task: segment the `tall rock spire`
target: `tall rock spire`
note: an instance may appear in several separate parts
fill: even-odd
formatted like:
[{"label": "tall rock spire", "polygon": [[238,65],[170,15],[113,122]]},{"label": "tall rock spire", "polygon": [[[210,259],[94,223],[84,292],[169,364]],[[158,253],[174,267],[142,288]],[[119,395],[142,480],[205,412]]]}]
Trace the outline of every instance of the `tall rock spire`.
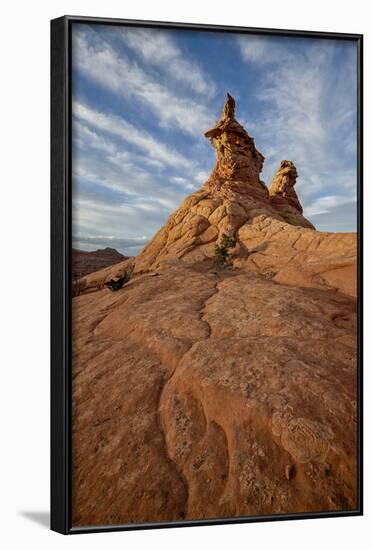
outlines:
[{"label": "tall rock spire", "polygon": [[262,169],[264,157],[256,148],[253,140],[244,128],[235,118],[235,99],[227,93],[227,99],[224,105],[221,117],[214,127],[206,131],[204,135],[209,138],[217,154],[217,161],[214,170],[204,186],[205,190],[220,190],[225,187],[229,190],[243,194],[255,192],[262,196],[268,193],[260,181],[259,175]]}]

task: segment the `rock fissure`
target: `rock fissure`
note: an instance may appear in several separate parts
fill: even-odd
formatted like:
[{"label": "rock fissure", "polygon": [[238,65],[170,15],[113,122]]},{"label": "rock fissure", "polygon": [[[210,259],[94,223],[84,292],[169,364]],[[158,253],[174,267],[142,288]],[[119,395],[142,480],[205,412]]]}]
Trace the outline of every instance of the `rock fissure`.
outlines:
[{"label": "rock fissure", "polygon": [[[176,373],[178,366],[187,354],[192,350],[193,346],[202,340],[198,340],[186,351],[180,359],[170,375],[165,381],[160,391],[159,398],[158,413],[158,424],[164,439],[164,444],[165,454],[168,460],[174,464],[184,484],[187,491],[187,495],[189,494],[187,477],[186,477],[175,460],[171,456],[168,448],[166,431],[163,420],[164,410],[162,403],[166,390],[171,384],[172,380]],[[215,296],[218,291],[218,286],[219,282],[216,282],[214,286],[214,291],[203,303],[199,311],[200,320],[208,326],[209,333],[203,340],[207,340],[211,335],[211,328],[208,322],[204,319],[203,312],[208,302]],[[187,516],[188,495],[184,506],[185,508],[184,513],[186,518]]]}]

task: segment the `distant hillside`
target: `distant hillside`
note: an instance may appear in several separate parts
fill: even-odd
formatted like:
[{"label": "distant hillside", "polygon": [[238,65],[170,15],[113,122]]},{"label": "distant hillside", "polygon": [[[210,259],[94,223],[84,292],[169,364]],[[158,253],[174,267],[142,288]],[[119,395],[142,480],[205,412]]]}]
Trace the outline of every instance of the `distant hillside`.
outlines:
[{"label": "distant hillside", "polygon": [[100,249],[89,252],[72,248],[72,275],[73,279],[76,279],[91,273],[118,263],[128,258],[112,248],[107,247],[104,249]]}]

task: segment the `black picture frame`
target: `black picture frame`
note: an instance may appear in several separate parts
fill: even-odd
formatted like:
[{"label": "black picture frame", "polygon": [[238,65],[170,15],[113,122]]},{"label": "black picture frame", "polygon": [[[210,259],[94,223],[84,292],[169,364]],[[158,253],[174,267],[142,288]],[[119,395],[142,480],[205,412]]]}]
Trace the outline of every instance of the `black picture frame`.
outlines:
[{"label": "black picture frame", "polygon": [[[363,307],[363,133],[363,35],[338,33],[239,27],[231,26],[131,20],[73,16],[64,16],[51,21],[51,529],[62,534],[70,534],[208,525],[354,516],[363,515],[363,319],[362,315]],[[73,527],[71,519],[71,365],[71,182],[71,26],[75,23],[95,23],[105,25],[122,25],[130,27],[201,30],[207,32],[241,33],[270,36],[295,37],[314,37],[325,39],[354,41],[357,45],[357,101],[358,105],[357,122],[357,207],[358,261],[357,274],[358,296],[358,450],[358,507],[354,510],[266,515],[262,516],[217,518],[120,525],[104,525],[81,527]]]}]

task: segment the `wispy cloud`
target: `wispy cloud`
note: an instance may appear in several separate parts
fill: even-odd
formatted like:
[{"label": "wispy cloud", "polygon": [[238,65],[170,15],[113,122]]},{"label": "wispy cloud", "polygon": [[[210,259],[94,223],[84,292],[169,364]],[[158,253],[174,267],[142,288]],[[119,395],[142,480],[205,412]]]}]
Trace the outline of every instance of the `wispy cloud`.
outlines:
[{"label": "wispy cloud", "polygon": [[[142,228],[151,236],[166,220],[169,215],[179,204],[184,196],[195,189],[192,183],[198,180],[203,172],[196,162],[181,155],[144,131],[140,131],[121,117],[105,113],[91,108],[77,100],[73,104],[73,190],[74,194],[73,231],[74,238],[78,239],[77,235],[94,237],[106,235],[107,239],[135,236]],[[184,174],[189,178],[176,174]]]},{"label": "wispy cloud", "polygon": [[[334,207],[340,206],[344,203],[340,203],[340,196],[336,195],[332,195],[328,196],[324,196],[316,199],[308,206],[307,211],[308,216],[318,216],[322,214],[326,214],[330,212]],[[344,202],[349,204],[349,200]]]},{"label": "wispy cloud", "polygon": [[92,126],[100,130],[119,137],[126,142],[136,146],[148,155],[150,159],[158,163],[178,168],[191,168],[192,163],[182,155],[177,152],[153,137],[143,129],[140,130],[120,116],[106,114],[90,107],[78,101],[74,101],[73,106],[73,113],[77,118],[86,122]]},{"label": "wispy cloud", "polygon": [[287,40],[259,37],[240,37],[238,44],[242,59],[248,64],[261,69],[256,96],[264,106],[264,116],[257,122],[260,130],[256,141],[266,157],[263,173],[264,179],[269,183],[281,159],[288,158],[294,161],[299,171],[298,191],[305,207],[305,215],[311,217],[322,212],[318,209],[327,207],[328,212],[337,206],[353,199],[356,191],[356,166],[352,159],[353,152],[352,148],[356,141],[355,118],[356,114],[355,97],[355,54],[354,50],[347,51],[341,63],[334,63],[338,47],[329,41],[309,40],[305,43],[298,42],[295,49]]},{"label": "wispy cloud", "polygon": [[355,230],[357,221],[357,204],[355,199],[354,201],[344,202],[340,204],[338,200],[336,204],[331,206],[328,210],[322,206],[319,212],[314,212],[311,217],[312,221],[320,231],[337,231],[348,232]]},{"label": "wispy cloud", "polygon": [[156,79],[137,64],[130,61],[124,52],[118,52],[99,34],[93,31],[75,32],[73,40],[74,66],[97,84],[111,91],[132,101],[138,101],[150,110],[164,127],[175,128],[187,133],[200,135],[200,128],[208,128],[213,118],[204,104],[186,95],[182,95],[176,90],[172,91],[169,86],[162,85],[161,79]]},{"label": "wispy cloud", "polygon": [[185,157],[144,131],[138,129],[120,117],[101,112],[75,101],[73,105],[73,138],[74,142],[73,169],[74,182],[89,182],[91,186],[101,186],[116,192],[116,201],[140,199],[145,203],[151,201],[158,204],[160,208],[165,205],[170,213],[188,192],[196,190],[207,177],[207,172],[202,169],[195,160]]},{"label": "wispy cloud", "polygon": [[206,70],[201,68],[197,61],[187,58],[185,54],[170,36],[171,32],[157,29],[143,29],[121,28],[119,35],[125,44],[136,52],[145,62],[155,66],[170,79],[176,81],[178,85],[189,87],[193,91],[206,97],[211,97],[215,95],[216,91],[216,87],[211,77],[207,75]]},{"label": "wispy cloud", "polygon": [[165,221],[169,215],[179,204],[187,192],[184,187],[179,184],[165,185],[161,178],[157,178],[146,172],[128,172],[128,167],[124,165],[122,169],[113,167],[105,157],[101,158],[93,156],[88,149],[82,152],[81,157],[74,167],[73,178],[73,235],[81,234],[88,235],[113,235],[119,237],[134,237],[139,233],[154,234]]},{"label": "wispy cloud", "polygon": [[73,240],[80,241],[84,238],[89,237],[93,240],[98,237],[100,242],[104,243],[104,237],[109,242],[113,242],[113,239],[135,239],[139,236],[143,236],[149,239],[162,224],[167,215],[163,208],[154,202],[148,202],[148,208],[144,208],[144,203],[141,201],[135,201],[132,203],[111,203],[100,200],[96,200],[92,197],[87,198],[84,194],[76,193],[73,206]]},{"label": "wispy cloud", "polygon": [[264,65],[270,65],[279,62],[283,63],[294,57],[292,51],[282,44],[285,39],[280,39],[280,42],[275,38],[251,35],[247,37],[246,35],[237,38],[238,43],[243,61],[257,63]]}]

